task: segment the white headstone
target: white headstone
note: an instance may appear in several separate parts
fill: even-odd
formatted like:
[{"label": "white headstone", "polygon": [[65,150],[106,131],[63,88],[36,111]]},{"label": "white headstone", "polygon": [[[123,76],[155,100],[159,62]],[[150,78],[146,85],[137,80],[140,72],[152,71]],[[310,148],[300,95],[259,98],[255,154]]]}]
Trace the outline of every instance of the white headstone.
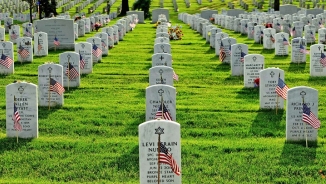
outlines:
[{"label": "white headstone", "polygon": [[[44,64],[39,66],[38,69],[38,88],[39,96],[38,94],[39,105],[42,106],[62,106],[64,102],[63,94],[64,90],[63,85],[63,69],[62,65],[51,63],[47,63],[49,64]],[[49,100],[50,97],[50,102]]]},{"label": "white headstone", "polygon": [[263,30],[264,37],[263,38],[263,45],[264,49],[274,49],[275,47],[275,33],[276,33],[275,29],[271,28],[267,28]]},{"label": "white headstone", "polygon": [[308,141],[317,141],[317,135],[318,131],[311,126],[302,121],[303,105],[303,100],[310,109],[313,114],[318,118],[318,91],[312,88],[303,86],[298,86],[300,87],[295,87],[288,90],[287,98],[286,115],[286,141],[302,141],[306,140],[306,134]]},{"label": "white headstone", "polygon": [[264,56],[259,54],[249,54],[244,57],[244,87],[251,88],[255,87],[255,85],[254,81],[258,78],[259,78],[259,72],[264,69]]},{"label": "white headstone", "polygon": [[101,43],[102,57],[103,55],[107,55],[109,54],[108,41],[108,34],[104,32],[100,32],[95,35],[95,36],[100,38],[101,39]]},{"label": "white headstone", "polygon": [[172,55],[167,53],[156,53],[158,54],[153,54],[152,57],[152,67],[159,66],[167,66],[172,67]]},{"label": "white headstone", "polygon": [[264,35],[263,31],[265,28],[265,27],[261,25],[256,25],[258,26],[254,26],[255,37],[254,35],[255,44],[256,43],[263,43],[263,39]]},{"label": "white headstone", "polygon": [[283,109],[284,107],[284,99],[278,95],[275,91],[279,81],[279,78],[283,80],[284,82],[284,70],[282,70],[278,68],[268,68],[260,71],[259,77],[260,79],[259,95],[260,97],[260,108],[265,109],[276,109],[276,105],[278,109]]},{"label": "white headstone", "polygon": [[0,65],[0,74],[6,75],[15,73],[14,72],[14,64],[13,43],[11,42],[0,42],[0,52],[1,54],[0,57],[6,62],[2,62]]},{"label": "white headstone", "polygon": [[326,76],[326,69],[325,71],[322,63],[325,63],[324,65],[326,66],[326,58],[324,49],[324,45],[322,44],[315,44],[310,46],[310,76]]},{"label": "white headstone", "polygon": [[292,42],[291,46],[292,50],[291,59],[291,63],[305,63],[306,61],[306,54],[310,53],[306,50],[306,42],[304,38],[294,38],[293,40],[292,38]]},{"label": "white headstone", "polygon": [[113,28],[111,27],[105,27],[107,28],[103,28],[102,31],[108,34],[108,45],[110,49],[114,47],[114,41],[113,32]]},{"label": "white headstone", "polygon": [[48,45],[47,40],[48,42],[47,33],[43,32],[36,32],[38,33],[34,33],[34,55],[37,56],[47,56],[48,54]]},{"label": "white headstone", "polygon": [[[181,147],[180,124],[172,121],[164,120],[151,120],[143,123],[139,125],[139,157],[140,179],[140,184],[158,183],[158,139],[161,142],[172,156],[180,171],[182,172],[181,167]],[[177,184],[181,184],[181,176],[174,173],[169,165],[160,163],[160,183]]]},{"label": "white headstone", "polygon": [[166,66],[156,66],[149,69],[149,85],[163,84],[173,86],[173,68]]},{"label": "white headstone", "polygon": [[80,57],[78,53],[74,52],[64,52],[59,55],[59,59],[60,63],[63,67],[63,81],[64,87],[79,87],[80,85]]},{"label": "white headstone", "polygon": [[78,37],[82,37],[85,36],[85,21],[83,20],[79,20],[77,21],[78,27]]},{"label": "white headstone", "polygon": [[223,49],[225,54],[225,57],[222,62],[225,63],[230,63],[231,61],[231,45],[236,44],[236,40],[235,38],[227,37],[228,38],[223,38],[221,41],[221,45],[223,45]]},{"label": "white headstone", "polygon": [[221,40],[228,37],[228,34],[223,32],[218,32],[220,33],[216,33],[215,40],[215,55],[218,56],[219,56],[221,44]]},{"label": "white headstone", "polygon": [[311,25],[307,25],[304,27],[304,31],[305,35],[304,38],[305,38],[307,43],[315,43],[316,39],[315,32],[315,28],[316,30],[315,26]]},{"label": "white headstone", "polygon": [[248,53],[248,45],[244,44],[235,44],[231,45],[231,75],[234,76],[243,76],[244,72],[244,58]]},{"label": "white headstone", "polygon": [[159,53],[166,53],[171,54],[171,46],[170,44],[162,43],[158,43],[160,44],[155,44],[154,47],[154,54]]},{"label": "white headstone", "polygon": [[176,88],[172,87],[173,86],[159,84],[157,85],[153,85],[146,88],[146,121],[152,120],[155,119],[156,114],[163,102],[163,106],[165,106],[169,113],[172,118],[173,121],[176,121]]},{"label": "white headstone", "polygon": [[33,60],[33,51],[32,42],[32,38],[28,37],[19,37],[21,38],[17,38],[16,41],[17,45],[18,61],[23,62],[32,62]]},{"label": "white headstone", "polygon": [[[38,138],[38,102],[37,95],[38,97],[37,89],[37,85],[31,83],[23,82],[16,82],[6,86],[6,131],[7,137],[15,137],[17,136],[21,138]],[[18,112],[21,120],[17,122],[21,125],[21,131],[16,131],[14,127],[14,119],[13,121],[15,106],[16,108],[16,112]]]},{"label": "white headstone", "polygon": [[93,65],[92,56],[93,58],[92,51],[92,44],[87,42],[81,42],[76,44],[75,45],[75,52],[79,54],[80,60],[80,70],[81,74],[88,74],[92,73]]},{"label": "white headstone", "polygon": [[17,38],[21,37],[20,36],[20,27],[17,25],[12,25],[10,31],[9,29],[10,40],[11,42],[16,43]]},{"label": "white headstone", "polygon": [[288,55],[288,48],[290,44],[289,39],[289,35],[286,33],[283,32],[275,34],[275,55],[282,56]]},{"label": "white headstone", "polygon": [[101,39],[97,37],[91,37],[86,39],[87,42],[92,44],[92,55],[93,63],[97,63],[102,60],[102,49],[101,51],[102,46]]}]

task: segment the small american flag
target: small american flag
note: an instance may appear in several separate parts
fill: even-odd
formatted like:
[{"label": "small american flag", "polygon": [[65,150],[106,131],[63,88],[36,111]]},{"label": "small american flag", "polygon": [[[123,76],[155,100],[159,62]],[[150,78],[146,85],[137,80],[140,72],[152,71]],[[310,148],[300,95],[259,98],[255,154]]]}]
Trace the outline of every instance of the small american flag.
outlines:
[{"label": "small american flag", "polygon": [[284,99],[286,100],[287,96],[287,93],[289,89],[288,87],[280,77],[278,80],[278,84],[276,88],[275,87],[275,92]]},{"label": "small american flag", "polygon": [[308,18],[307,22],[309,26],[310,24],[310,22]]},{"label": "small american flag", "polygon": [[102,46],[102,48],[106,48],[106,44],[105,44],[104,40],[101,40]]},{"label": "small american flag", "polygon": [[244,56],[246,56],[246,53],[245,53],[241,51],[240,61],[243,62],[244,62]]},{"label": "small american flag", "polygon": [[270,36],[270,40],[274,43],[275,43],[275,40],[273,36],[271,34]]},{"label": "small american flag", "polygon": [[248,26],[246,23],[244,27],[244,31],[246,34]]},{"label": "small american flag", "polygon": [[179,80],[179,78],[177,74],[176,74],[174,70],[173,71],[173,79],[177,81]]},{"label": "small american flag", "polygon": [[31,37],[32,36],[28,28],[26,26],[25,29],[25,34],[27,37]]},{"label": "small american flag", "polygon": [[304,102],[303,107],[302,121],[307,123],[313,127],[313,128],[317,129],[320,127],[320,123],[321,124],[319,119],[311,112],[310,108],[308,108],[308,107]]},{"label": "small american flag", "polygon": [[41,49],[42,51],[42,45],[40,43],[40,39],[38,37],[38,53]]},{"label": "small american flag", "polygon": [[252,28],[251,35],[254,35],[254,28]]},{"label": "small american flag", "polygon": [[80,51],[79,50],[80,60],[80,69],[84,69],[86,63],[85,62],[81,54],[80,55]]},{"label": "small american flag", "polygon": [[281,27],[280,23],[277,22],[276,25],[279,30],[281,30]]},{"label": "small american flag", "polygon": [[64,87],[62,85],[52,78],[50,78],[50,91],[52,91],[58,93],[60,95],[62,95],[65,91]]},{"label": "small american flag", "polygon": [[178,165],[172,156],[173,155],[169,153],[167,148],[160,142],[160,148],[159,159],[159,163],[167,164],[170,165],[171,169],[175,174],[179,176],[181,174],[180,169]]},{"label": "small american flag", "polygon": [[319,22],[319,26],[320,28],[324,28],[324,26],[320,20]]},{"label": "small american flag", "polygon": [[0,60],[0,64],[8,68],[10,68],[11,64],[12,66],[13,60],[9,57],[7,56],[2,53]]},{"label": "small american flag", "polygon": [[290,45],[289,42],[285,39],[287,38],[283,38],[283,45]]},{"label": "small american flag", "polygon": [[293,38],[296,34],[295,26],[294,28],[293,26],[291,33],[291,34]]},{"label": "small american flag", "polygon": [[326,65],[326,57],[324,53],[321,53],[321,57],[320,62],[324,68]]},{"label": "small american flag", "polygon": [[164,104],[163,102],[163,110],[162,107],[162,103],[160,106],[155,116],[155,119],[162,118],[162,113],[163,115],[163,119],[168,120],[172,120],[172,117],[168,111],[165,105]]},{"label": "small american flag", "polygon": [[260,31],[260,37],[263,37],[264,35],[263,31]]},{"label": "small american flag", "polygon": [[17,35],[14,31],[12,31],[10,36],[12,40],[16,40],[18,36]]},{"label": "small american flag", "polygon": [[73,67],[69,61],[68,64],[65,74],[69,77],[68,78],[71,80],[78,77],[79,75],[78,71]]},{"label": "small american flag", "polygon": [[229,47],[229,55],[231,55],[232,54],[231,49],[231,44]]},{"label": "small american flag", "polygon": [[313,40],[316,40],[314,33],[311,31],[310,30],[310,35]]},{"label": "small american flag", "polygon": [[102,54],[102,50],[99,48],[98,48],[94,43],[92,49],[92,53],[95,57],[99,58]]},{"label": "small american flag", "polygon": [[17,131],[22,131],[22,127],[20,123],[19,122],[21,119],[20,115],[16,106],[14,102],[14,109],[13,118],[12,118],[14,122],[14,129]]},{"label": "small american flag", "polygon": [[292,28],[291,24],[288,24],[288,29],[290,33],[291,31],[291,26]]},{"label": "small american flag", "polygon": [[57,37],[55,36],[54,40],[54,44],[55,46],[59,46],[60,44],[60,43]]},{"label": "small american flag", "polygon": [[220,61],[223,62],[226,57],[226,55],[224,51],[224,48],[222,47],[224,47],[222,42],[221,41],[219,56]]},{"label": "small american flag", "polygon": [[27,51],[29,50],[27,50],[22,46],[20,44],[19,48],[18,53],[22,59],[24,59],[28,57],[30,53]]},{"label": "small american flag", "polygon": [[309,51],[306,50],[302,44],[300,44],[300,53],[307,54],[309,54]]}]

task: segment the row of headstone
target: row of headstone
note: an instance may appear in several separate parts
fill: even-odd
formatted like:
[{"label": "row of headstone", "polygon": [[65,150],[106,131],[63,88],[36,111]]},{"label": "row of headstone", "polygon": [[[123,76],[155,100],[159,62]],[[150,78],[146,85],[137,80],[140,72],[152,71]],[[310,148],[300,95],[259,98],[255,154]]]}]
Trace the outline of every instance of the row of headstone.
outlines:
[{"label": "row of headstone", "polygon": [[[283,109],[284,105],[284,99],[279,97],[275,91],[280,79],[284,82],[284,71],[278,68],[270,68],[264,69],[264,56],[257,54],[248,54],[248,46],[244,44],[232,44],[230,49],[231,63],[231,75],[237,75],[244,76],[244,87],[255,87],[257,78],[258,80],[260,95],[260,108],[265,109]],[[301,121],[302,113],[302,98],[306,98],[305,100],[306,104],[310,107],[312,112],[316,114],[318,110],[318,91],[312,88],[302,86],[291,88],[287,94],[287,113],[286,120],[287,124],[286,129],[286,139],[289,141],[298,141],[305,140],[306,136],[309,141],[317,141],[317,130],[308,124],[305,130],[305,123]],[[322,59],[325,58],[324,63],[326,63],[326,58],[324,52],[324,48],[322,44],[315,44],[310,47],[311,60],[310,63],[310,76],[321,76],[324,72]],[[200,27],[202,31],[197,31],[203,34],[208,28],[212,32],[217,32],[215,37],[220,37],[221,34],[227,36],[227,34],[223,34],[222,30],[215,27],[211,28],[208,21],[201,19],[200,15],[179,14],[178,18],[186,23],[193,20],[201,23],[188,24],[195,28]],[[289,44],[288,33],[279,33],[275,34],[275,30],[263,28],[264,36],[271,41],[271,35],[275,36],[274,43],[276,45],[275,54],[277,55],[287,53],[287,47]],[[305,62],[305,54],[306,40],[303,38],[294,38],[292,41],[292,62]],[[216,42],[220,42],[227,44],[217,39]],[[258,35],[260,38],[261,29]],[[227,38],[223,38],[222,40],[227,40]]]},{"label": "row of headstone", "polygon": [[[161,34],[166,35],[168,30],[167,21],[166,17],[163,15],[159,15],[158,20],[162,22],[157,28],[156,33],[156,38],[154,42],[154,54],[152,57],[153,63],[152,67],[149,71],[149,87],[146,88],[146,122],[139,125],[139,156],[140,178],[140,183],[144,184],[161,182],[159,183],[181,184],[181,166],[180,125],[176,121],[175,113],[176,103],[176,90],[173,86],[173,74],[170,42],[169,37],[165,36],[161,37]],[[173,155],[169,158],[169,162],[161,161],[168,155]],[[165,64],[161,61],[165,59]],[[160,60],[158,55],[160,55],[161,60]]]}]

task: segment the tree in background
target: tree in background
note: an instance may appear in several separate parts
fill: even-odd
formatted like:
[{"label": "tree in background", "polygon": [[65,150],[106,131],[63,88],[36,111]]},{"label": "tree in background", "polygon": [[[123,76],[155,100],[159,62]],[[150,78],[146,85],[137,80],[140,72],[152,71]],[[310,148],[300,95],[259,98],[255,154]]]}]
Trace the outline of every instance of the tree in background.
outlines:
[{"label": "tree in background", "polygon": [[150,18],[151,16],[149,9],[150,9],[151,1],[152,0],[136,0],[138,1],[134,2],[132,9],[133,10],[140,10],[144,12],[144,18],[147,19],[145,18]]},{"label": "tree in background", "polygon": [[126,12],[129,11],[129,4],[128,0],[122,0],[122,6],[121,11],[119,15],[120,16],[124,16],[128,13]]},{"label": "tree in background", "polygon": [[57,15],[56,8],[56,2],[55,0],[51,0],[51,5],[50,2],[47,0],[38,0],[39,2],[39,17],[40,19],[43,18],[42,13],[44,13],[44,17],[49,17],[51,13],[55,15]]},{"label": "tree in background", "polygon": [[34,7],[36,7],[36,1],[34,0],[25,0],[27,3],[28,1],[30,13],[30,22],[33,23],[32,16],[32,12]]}]

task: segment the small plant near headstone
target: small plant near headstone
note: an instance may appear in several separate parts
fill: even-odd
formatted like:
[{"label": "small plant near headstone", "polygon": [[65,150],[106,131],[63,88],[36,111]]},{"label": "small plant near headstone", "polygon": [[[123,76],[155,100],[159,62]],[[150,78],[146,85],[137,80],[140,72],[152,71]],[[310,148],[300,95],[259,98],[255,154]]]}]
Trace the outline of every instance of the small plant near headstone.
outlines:
[{"label": "small plant near headstone", "polygon": [[181,28],[181,26],[172,26],[174,27],[170,27],[168,31],[170,40],[181,40],[183,35]]},{"label": "small plant near headstone", "polygon": [[98,31],[102,25],[100,24],[102,23],[96,22],[94,26],[96,31],[98,32]]},{"label": "small plant near headstone", "polygon": [[254,87],[259,87],[260,79],[261,78],[256,78],[254,81]]},{"label": "small plant near headstone", "polygon": [[212,17],[208,20],[212,23],[216,22],[215,21],[214,17]]}]

